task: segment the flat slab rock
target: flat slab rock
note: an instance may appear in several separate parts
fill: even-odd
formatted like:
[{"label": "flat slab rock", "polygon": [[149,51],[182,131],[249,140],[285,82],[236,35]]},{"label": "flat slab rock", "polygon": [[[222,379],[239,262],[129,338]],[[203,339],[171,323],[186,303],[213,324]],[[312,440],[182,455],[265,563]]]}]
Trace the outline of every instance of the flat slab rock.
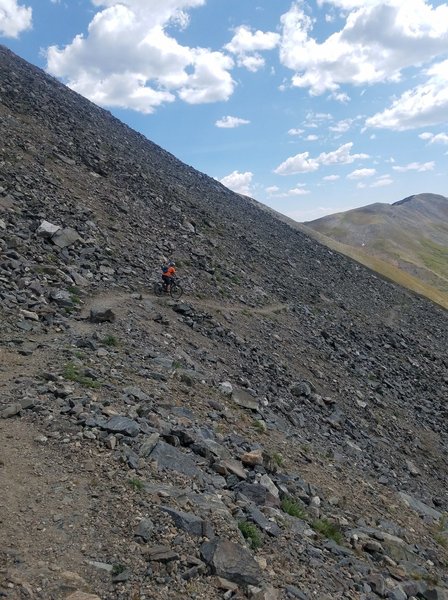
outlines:
[{"label": "flat slab rock", "polygon": [[121,433],[133,437],[137,436],[140,431],[140,427],[137,422],[127,417],[117,415],[112,417],[103,425],[102,424],[102,429],[114,433]]},{"label": "flat slab rock", "polygon": [[194,460],[189,456],[178,450],[174,447],[160,440],[149,455],[150,460],[155,460],[159,468],[162,468],[178,472],[191,477],[197,477],[201,479],[205,477],[205,473],[199,468]]},{"label": "flat slab rock", "polygon": [[202,557],[216,575],[238,584],[258,585],[262,580],[262,571],[250,552],[244,547],[227,540],[217,540],[202,544],[200,551]]},{"label": "flat slab rock", "polygon": [[409,507],[414,510],[422,516],[431,518],[435,520],[439,520],[442,518],[442,514],[440,512],[425,504],[421,501],[403,492],[399,492],[399,496],[404,503]]},{"label": "flat slab rock", "polygon": [[259,401],[244,390],[239,389],[232,391],[232,399],[234,403],[241,407],[256,411],[259,407]]}]

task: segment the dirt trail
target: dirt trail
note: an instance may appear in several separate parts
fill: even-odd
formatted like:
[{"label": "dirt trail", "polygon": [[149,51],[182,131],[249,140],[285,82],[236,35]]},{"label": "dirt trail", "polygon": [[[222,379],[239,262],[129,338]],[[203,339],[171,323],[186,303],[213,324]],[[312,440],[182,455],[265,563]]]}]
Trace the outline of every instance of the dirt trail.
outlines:
[{"label": "dirt trail", "polygon": [[62,598],[71,590],[88,588],[79,574],[84,570],[83,561],[79,546],[74,541],[85,524],[85,515],[92,509],[87,478],[80,475],[74,464],[56,458],[55,454],[47,444],[45,436],[29,423],[19,420],[9,419],[0,422],[0,589],[8,590],[8,599],[34,597],[40,586],[46,590],[47,598]]},{"label": "dirt trail", "polygon": [[[152,294],[136,292],[134,294],[118,291],[111,290],[107,292],[101,292],[85,299],[81,314],[82,319],[87,317],[92,307],[97,306],[107,306],[111,308],[126,308],[132,300],[134,302],[149,301],[160,303],[164,303],[172,299],[168,296],[161,298]],[[259,307],[254,307],[243,304],[224,304],[220,302],[215,302],[211,300],[205,300],[194,298],[191,299],[187,296],[183,296],[179,302],[191,303],[195,306],[219,312],[240,313],[245,313],[265,315],[289,310],[289,305],[284,303],[275,303]],[[134,295],[138,294],[138,299]]]}]

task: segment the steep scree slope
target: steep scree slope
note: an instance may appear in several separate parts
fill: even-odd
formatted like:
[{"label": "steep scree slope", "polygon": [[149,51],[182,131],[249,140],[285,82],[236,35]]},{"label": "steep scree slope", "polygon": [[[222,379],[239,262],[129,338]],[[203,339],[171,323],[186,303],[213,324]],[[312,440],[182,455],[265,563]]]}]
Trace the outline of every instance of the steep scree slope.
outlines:
[{"label": "steep scree slope", "polygon": [[[176,158],[0,46],[0,273],[1,321],[0,488],[5,489],[0,550],[0,594],[14,598],[66,598],[84,590],[109,598],[378,598],[446,598],[447,535],[443,512],[447,510],[447,312],[389,283],[296,230]],[[162,256],[175,256],[187,294],[180,303],[152,297],[151,290]]]}]

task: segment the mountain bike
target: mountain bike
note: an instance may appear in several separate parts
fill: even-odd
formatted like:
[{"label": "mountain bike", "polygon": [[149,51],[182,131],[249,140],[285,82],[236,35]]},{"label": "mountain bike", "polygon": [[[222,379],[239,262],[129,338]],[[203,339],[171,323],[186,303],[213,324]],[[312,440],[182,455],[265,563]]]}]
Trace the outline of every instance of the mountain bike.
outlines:
[{"label": "mountain bike", "polygon": [[164,296],[162,295],[169,294],[173,299],[177,300],[181,297],[183,293],[183,289],[179,282],[175,280],[170,286],[170,290],[168,291],[162,281],[155,282],[154,287],[154,294],[159,297]]}]

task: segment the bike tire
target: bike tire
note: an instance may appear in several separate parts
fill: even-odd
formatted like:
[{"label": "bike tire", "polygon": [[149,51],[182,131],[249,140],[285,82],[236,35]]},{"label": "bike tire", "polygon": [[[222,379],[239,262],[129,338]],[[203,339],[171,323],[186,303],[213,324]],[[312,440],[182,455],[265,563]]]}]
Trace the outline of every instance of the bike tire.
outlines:
[{"label": "bike tire", "polygon": [[170,294],[173,299],[178,300],[182,296],[183,292],[183,290],[180,284],[173,283],[171,286]]},{"label": "bike tire", "polygon": [[162,283],[158,282],[156,282],[155,281],[153,291],[154,289],[154,294],[159,297],[163,295],[163,287]]}]

